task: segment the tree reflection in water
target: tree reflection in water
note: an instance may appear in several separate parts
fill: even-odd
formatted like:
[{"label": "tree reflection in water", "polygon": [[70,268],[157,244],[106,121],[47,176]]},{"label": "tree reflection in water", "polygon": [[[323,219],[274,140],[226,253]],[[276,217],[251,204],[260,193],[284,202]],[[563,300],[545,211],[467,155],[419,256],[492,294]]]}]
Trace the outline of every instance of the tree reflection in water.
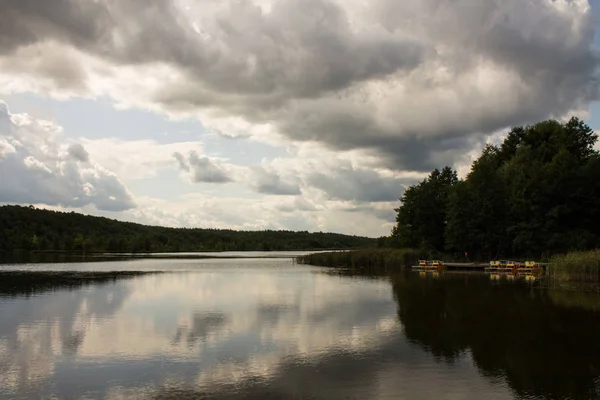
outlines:
[{"label": "tree reflection in water", "polygon": [[437,278],[410,273],[391,277],[394,296],[398,304],[398,316],[408,340],[419,345],[446,363],[453,363],[468,351],[483,375],[495,378],[503,376],[518,395],[546,398],[595,398],[600,395],[598,391],[598,378],[600,374],[600,318],[600,297],[595,294],[556,292],[530,287],[522,281],[506,281],[499,285],[483,274],[444,274]]},{"label": "tree reflection in water", "polygon": [[0,397],[16,398],[189,399],[252,399],[281,398],[340,399],[443,398],[479,399],[484,398],[587,399],[598,398],[600,309],[600,296],[579,292],[549,291],[524,280],[493,279],[487,274],[409,273],[390,276],[301,267],[226,269],[219,265],[210,270],[144,276],[101,274],[39,274],[11,273],[0,287]]}]

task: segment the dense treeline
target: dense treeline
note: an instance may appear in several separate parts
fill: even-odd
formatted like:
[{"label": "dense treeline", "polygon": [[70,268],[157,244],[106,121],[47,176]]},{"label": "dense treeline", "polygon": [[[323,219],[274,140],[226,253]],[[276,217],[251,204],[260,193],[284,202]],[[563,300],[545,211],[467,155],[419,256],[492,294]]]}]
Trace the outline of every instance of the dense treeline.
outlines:
[{"label": "dense treeline", "polygon": [[371,247],[375,245],[375,239],[331,233],[317,233],[285,231],[243,231],[190,228],[173,228],[149,226],[74,213],[66,213],[19,206],[1,206],[0,211],[0,251],[54,251],[77,252],[159,252],[192,251],[224,251],[328,249],[343,249]]},{"label": "dense treeline", "polygon": [[531,126],[513,128],[500,145],[487,145],[465,179],[458,180],[455,171],[448,167],[433,171],[427,179],[407,189],[401,199],[401,205],[397,210],[397,222],[390,239],[394,246],[450,252],[456,256],[466,254],[471,258],[490,259],[513,256],[546,258],[552,254],[591,249],[600,247],[600,153],[593,148],[598,138],[591,128],[576,117],[564,124],[550,119]]}]

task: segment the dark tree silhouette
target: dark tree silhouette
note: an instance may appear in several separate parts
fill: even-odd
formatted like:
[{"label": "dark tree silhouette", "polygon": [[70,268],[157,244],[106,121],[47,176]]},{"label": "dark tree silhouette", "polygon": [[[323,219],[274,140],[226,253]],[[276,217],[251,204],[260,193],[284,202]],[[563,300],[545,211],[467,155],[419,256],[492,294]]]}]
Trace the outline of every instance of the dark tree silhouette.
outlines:
[{"label": "dark tree silhouette", "polygon": [[40,251],[47,250],[73,252],[161,252],[184,251],[232,251],[255,250],[297,250],[342,249],[375,247],[377,239],[363,237],[321,232],[310,233],[306,231],[299,232],[266,230],[262,231],[241,231],[214,229],[186,228],[171,228],[155,226],[149,226],[74,213],[68,213],[18,206],[0,206],[0,251]]}]

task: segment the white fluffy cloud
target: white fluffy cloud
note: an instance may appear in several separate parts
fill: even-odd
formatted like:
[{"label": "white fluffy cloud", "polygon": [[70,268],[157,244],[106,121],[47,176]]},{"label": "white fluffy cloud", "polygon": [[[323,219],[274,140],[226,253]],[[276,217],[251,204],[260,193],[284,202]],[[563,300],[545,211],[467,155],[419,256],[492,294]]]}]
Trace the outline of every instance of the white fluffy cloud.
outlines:
[{"label": "white fluffy cloud", "polygon": [[1,159],[6,156],[10,153],[15,153],[16,151],[15,147],[5,138],[4,137],[0,137],[0,159]]},{"label": "white fluffy cloud", "polygon": [[395,215],[393,209],[397,204],[393,202],[378,203],[373,205],[367,205],[351,201],[323,201],[302,196],[265,195],[259,198],[240,196],[232,196],[216,197],[211,194],[186,194],[175,200],[167,200],[140,196],[136,198],[136,208],[122,212],[94,212],[89,208],[76,209],[85,213],[92,212],[106,217],[152,225],[179,227],[197,227],[221,229],[254,230],[261,230],[265,229],[282,230],[337,232],[374,237],[388,234],[392,227]]},{"label": "white fluffy cloud", "polygon": [[192,151],[199,153],[204,153],[202,142],[196,141],[190,141],[162,144],[154,139],[127,140],[111,137],[100,139],[80,138],[81,142],[92,158],[124,180],[133,180],[154,177],[159,170],[171,167],[174,163],[173,154]]},{"label": "white fluffy cloud", "polygon": [[131,195],[115,175],[89,159],[89,155],[83,146],[78,143],[64,145],[59,142],[61,128],[48,121],[38,120],[25,114],[11,114],[5,102],[0,102],[0,202],[25,203],[40,203],[70,207],[79,207],[93,204],[98,210],[121,211],[129,209],[135,206]]},{"label": "white fluffy cloud", "polygon": [[251,167],[252,179],[255,190],[260,193],[282,195],[299,195],[302,193],[299,185],[296,179],[292,179],[288,181],[283,180],[278,171],[270,165],[260,165]]},{"label": "white fluffy cloud", "polygon": [[[100,212],[104,216],[155,225],[241,229],[269,229],[334,231],[373,236],[387,234],[391,228],[395,203],[406,185],[420,178],[418,173],[401,174],[388,170],[374,170],[370,156],[361,152],[335,152],[326,150],[317,145],[300,144],[291,149],[287,155],[263,160],[260,164],[242,165],[227,159],[208,156],[202,142],[184,142],[161,144],[153,140],[125,140],[111,139],[81,139],[82,147],[75,144],[63,146],[65,155],[73,161],[87,157],[116,172],[120,179],[134,186],[139,182],[148,182],[157,191],[155,196],[144,194],[135,197],[137,208],[123,212]],[[168,170],[181,173],[179,182],[169,182],[169,188],[176,184],[185,186],[184,194],[174,195],[164,190],[164,184],[157,175]],[[98,214],[93,208],[72,205],[67,209]],[[44,201],[26,200],[11,200],[43,206]],[[224,193],[222,183],[230,183]],[[33,168],[35,160],[28,160]],[[367,192],[360,194],[367,187]]]}]

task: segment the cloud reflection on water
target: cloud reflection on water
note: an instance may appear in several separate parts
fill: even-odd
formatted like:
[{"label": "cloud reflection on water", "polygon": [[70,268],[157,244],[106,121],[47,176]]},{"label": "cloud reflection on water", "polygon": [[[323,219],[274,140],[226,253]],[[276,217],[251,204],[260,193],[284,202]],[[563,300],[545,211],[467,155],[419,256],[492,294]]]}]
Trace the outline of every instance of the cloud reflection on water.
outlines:
[{"label": "cloud reflection on water", "polygon": [[[397,317],[397,308],[389,280],[366,280],[330,275],[315,269],[284,264],[281,268],[243,268],[219,265],[196,272],[182,272],[136,277],[129,280],[0,301],[0,315],[4,316],[0,329],[0,384],[5,393],[25,399],[48,395],[64,398],[91,398],[114,399],[147,397],[160,398],[290,398],[309,394],[315,398],[396,398],[394,393],[435,393],[429,382],[447,386],[447,399],[459,394],[465,398],[474,398],[456,383],[457,378],[468,376],[473,395],[484,392],[499,398],[510,398],[504,383],[492,386],[480,376],[468,359],[449,367],[438,365],[417,346],[407,343]],[[281,265],[281,261],[271,261],[271,266]]]}]

